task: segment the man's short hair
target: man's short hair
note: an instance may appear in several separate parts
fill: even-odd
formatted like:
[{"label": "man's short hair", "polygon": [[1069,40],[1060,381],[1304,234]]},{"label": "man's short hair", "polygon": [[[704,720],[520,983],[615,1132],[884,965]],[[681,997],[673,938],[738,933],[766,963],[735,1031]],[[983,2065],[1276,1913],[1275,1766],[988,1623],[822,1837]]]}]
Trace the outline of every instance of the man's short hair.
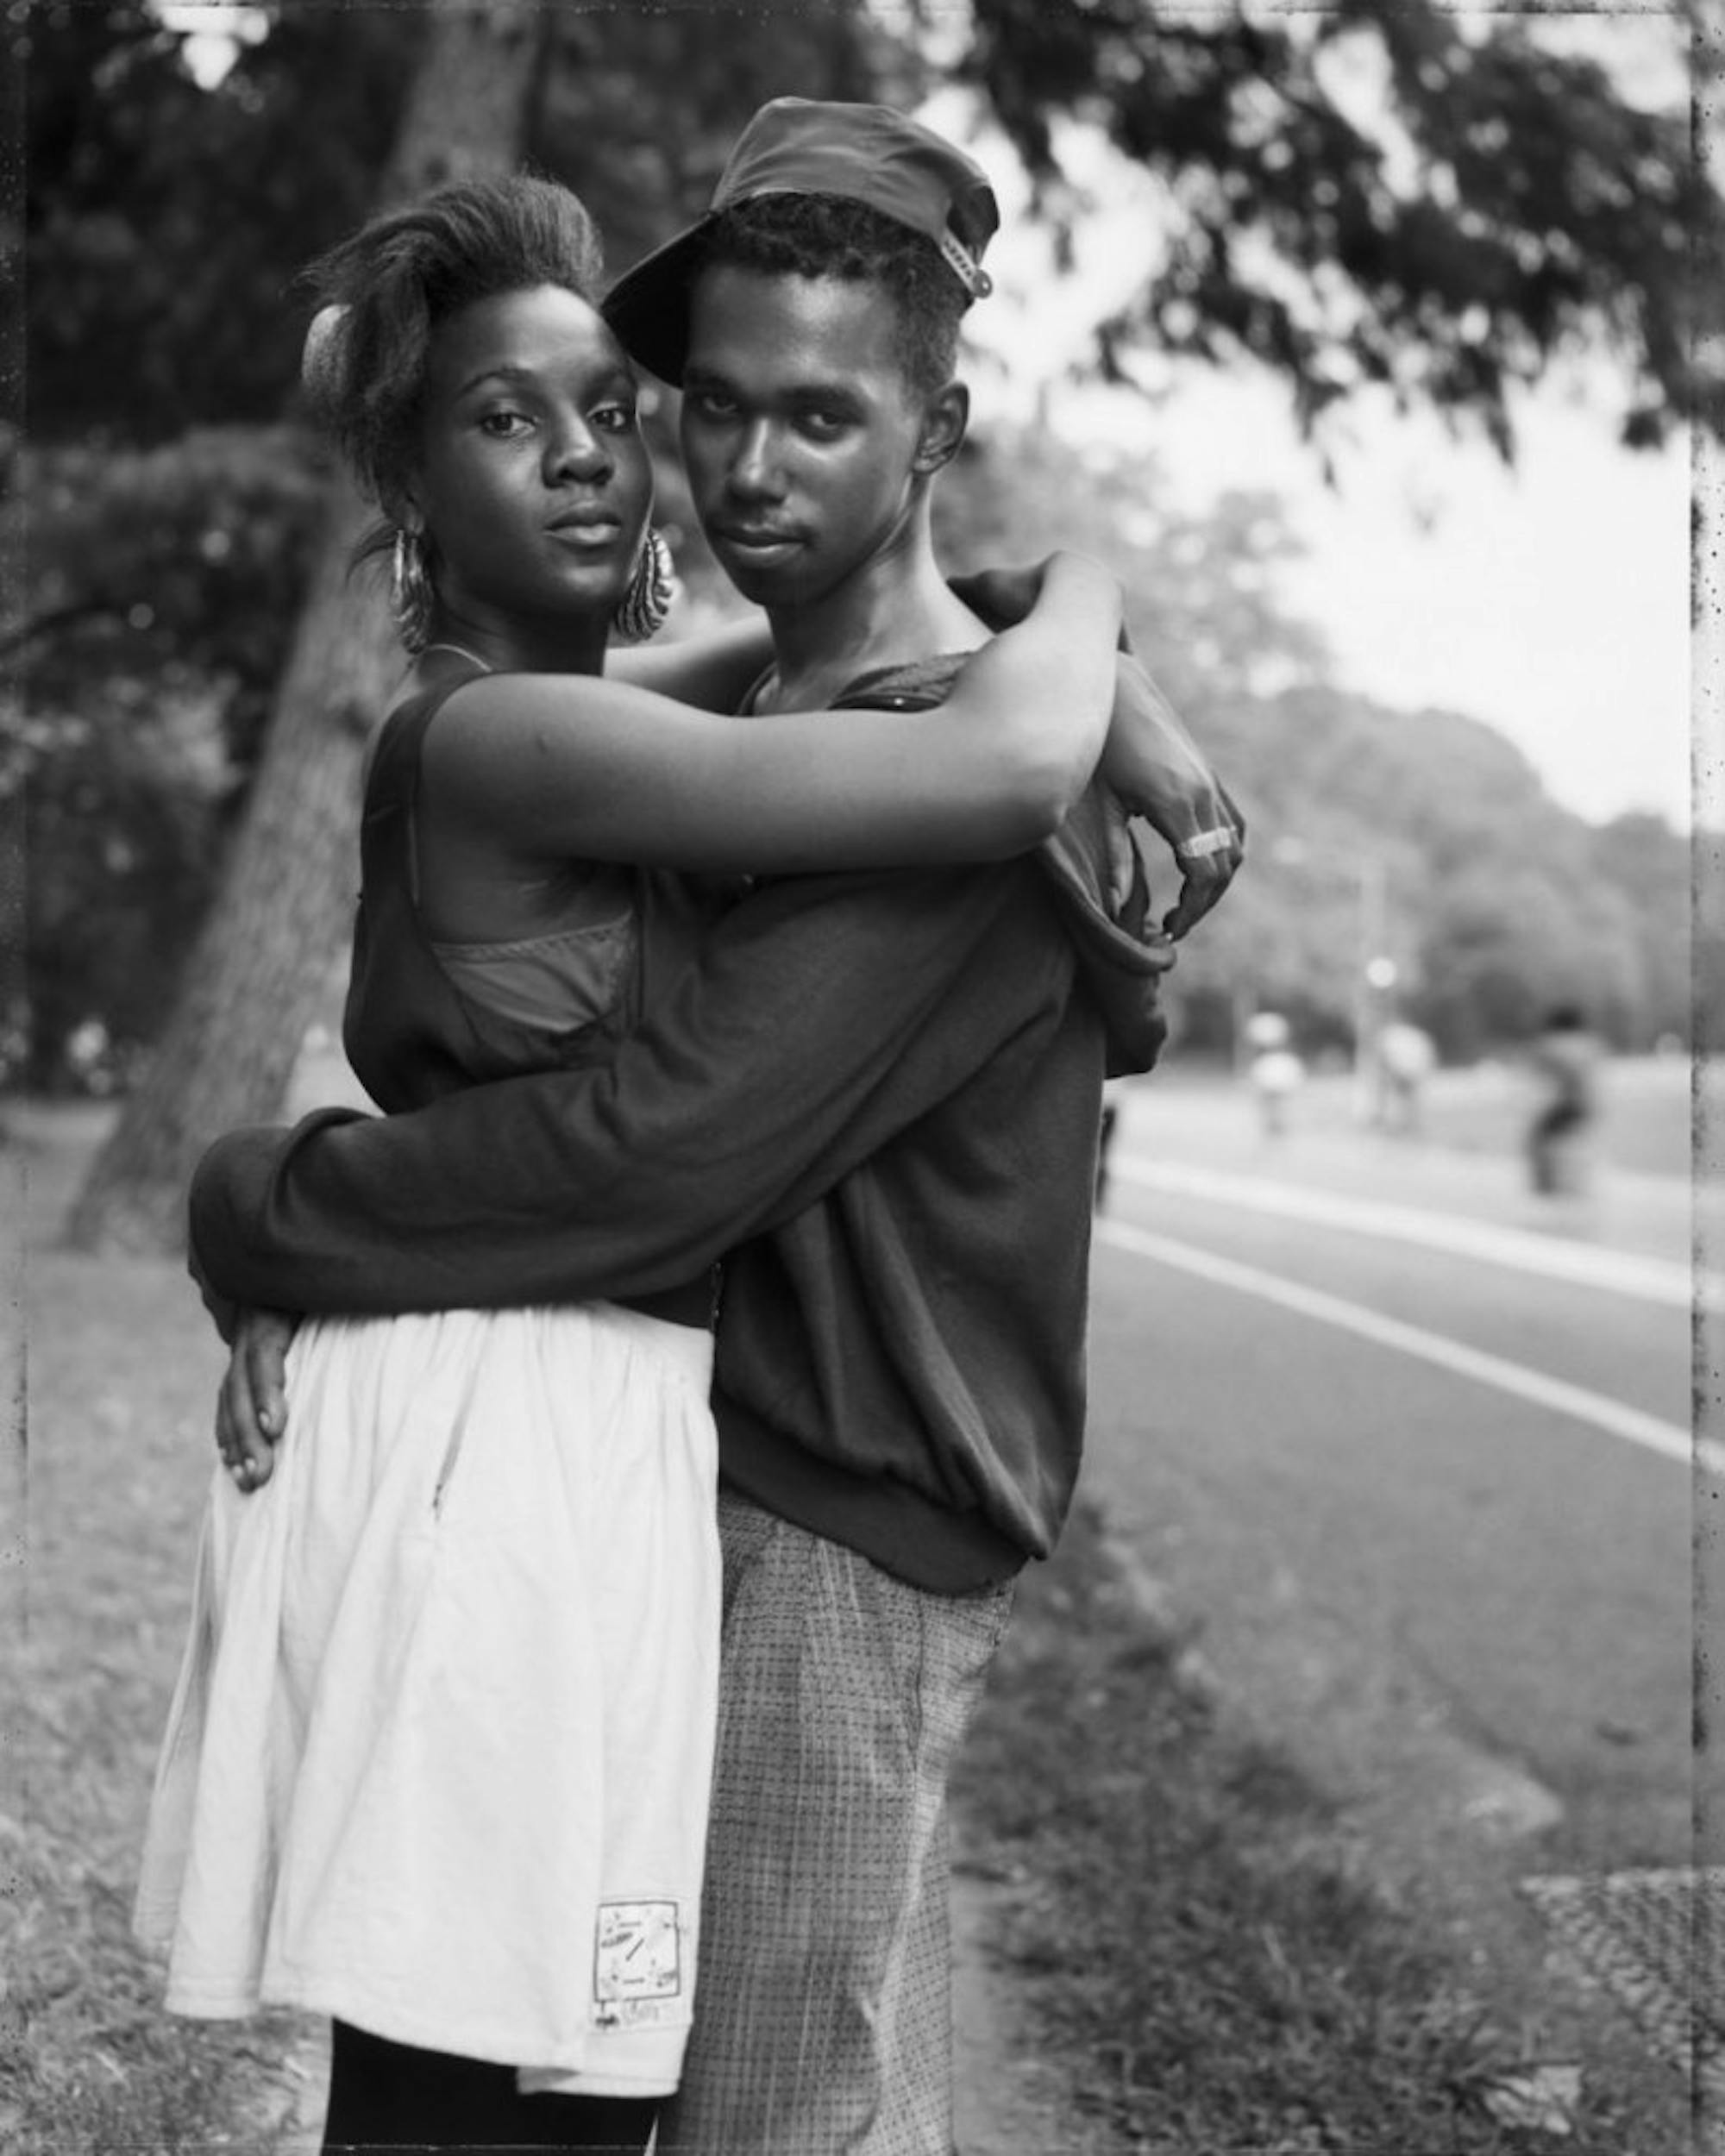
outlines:
[{"label": "man's short hair", "polygon": [[699,270],[724,264],[768,274],[832,278],[877,285],[890,298],[894,310],[893,347],[906,385],[916,397],[931,395],[953,379],[960,325],[971,298],[932,240],[855,199],[833,195],[775,193],[750,197],[716,212],[702,235]]}]

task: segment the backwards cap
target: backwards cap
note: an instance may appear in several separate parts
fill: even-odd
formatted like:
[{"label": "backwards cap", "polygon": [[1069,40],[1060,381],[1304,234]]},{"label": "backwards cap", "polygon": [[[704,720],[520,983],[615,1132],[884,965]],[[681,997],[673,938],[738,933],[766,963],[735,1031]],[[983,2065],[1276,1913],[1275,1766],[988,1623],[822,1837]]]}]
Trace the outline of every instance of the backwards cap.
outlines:
[{"label": "backwards cap", "polygon": [[737,203],[771,194],[832,195],[856,200],[933,241],[973,301],[993,289],[980,260],[1000,219],[987,175],[968,155],[930,129],[888,107],[783,97],[765,105],[744,128],[719,178],[708,210],[699,221],[626,272],[607,295],[601,310],[627,350],[656,373],[674,385],[681,379],[688,333],[689,294],[706,233],[719,213]]}]

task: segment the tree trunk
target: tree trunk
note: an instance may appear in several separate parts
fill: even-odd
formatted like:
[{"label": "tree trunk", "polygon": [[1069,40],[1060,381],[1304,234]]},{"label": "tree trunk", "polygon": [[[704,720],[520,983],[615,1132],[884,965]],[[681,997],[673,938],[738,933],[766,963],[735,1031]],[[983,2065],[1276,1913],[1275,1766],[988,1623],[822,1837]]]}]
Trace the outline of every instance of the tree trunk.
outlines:
[{"label": "tree trunk", "polygon": [[[66,1238],[78,1248],[170,1252],[184,1246],[184,1196],[191,1171],[207,1144],[226,1128],[277,1117],[305,1033],[346,942],[357,885],[357,829],[364,744],[405,662],[373,579],[348,575],[349,554],[370,513],[345,480],[334,485],[324,537],[241,828],[216,899],[191,955],[178,1000],[141,1086],[130,1095],[67,1220]],[[431,0],[420,67],[380,194],[386,206],[461,173],[511,169],[523,143],[545,15],[534,0]]]}]

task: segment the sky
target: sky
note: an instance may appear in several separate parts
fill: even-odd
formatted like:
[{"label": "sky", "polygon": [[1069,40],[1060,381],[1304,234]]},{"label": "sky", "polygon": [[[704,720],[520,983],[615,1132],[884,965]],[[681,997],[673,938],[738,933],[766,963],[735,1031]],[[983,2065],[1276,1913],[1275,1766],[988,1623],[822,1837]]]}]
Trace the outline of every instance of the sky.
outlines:
[{"label": "sky", "polygon": [[[1039,409],[1063,433],[1153,452],[1175,508],[1192,511],[1229,488],[1275,492],[1305,551],[1279,581],[1286,611],[1320,629],[1333,654],[1334,680],[1396,708],[1444,707],[1489,723],[1516,743],[1556,799],[1592,822],[1647,810],[1685,830],[1698,810],[1690,770],[1694,730],[1690,620],[1690,445],[1685,435],[1659,452],[1627,452],[1615,442],[1614,382],[1576,369],[1516,402],[1517,461],[1509,468],[1481,436],[1361,402],[1327,442],[1334,469],[1327,486],[1316,454],[1299,440],[1287,391],[1254,367],[1157,366],[1154,400],[1130,392],[1081,391],[1063,379],[1088,346],[1088,325],[1127,293],[1154,258],[1157,183],[1115,160],[1101,144],[1068,135],[1062,148],[1095,196],[1072,279],[1057,286],[1044,241],[1022,222],[1023,192],[1010,152],[957,93],[942,93],[922,116],[970,147],[995,180],[1004,225],[988,257],[998,289],[967,318],[976,429],[994,415],[1024,420]],[[1653,55],[1639,79],[1669,91]],[[1725,821],[1712,794],[1698,808],[1709,824]],[[1636,79],[1636,51],[1624,47],[1626,71]],[[1609,53],[1613,26],[1593,22]]]},{"label": "sky", "polygon": [[1311,449],[1298,441],[1280,385],[1196,368],[1179,377],[1156,408],[1126,394],[1054,403],[1075,433],[1153,449],[1176,506],[1193,510],[1229,488],[1265,489],[1278,496],[1305,552],[1279,579],[1286,611],[1320,627],[1333,656],[1335,680],[1397,708],[1446,707],[1490,723],[1522,749],[1555,798],[1593,822],[1633,809],[1653,810],[1681,828],[1690,816],[1690,468],[1687,443],[1634,455],[1615,447],[1609,407],[1567,403],[1560,394],[1526,400],[1517,413],[1519,450],[1513,469],[1477,438],[1450,436],[1436,420],[1400,421],[1386,411],[1360,411],[1327,487]]}]

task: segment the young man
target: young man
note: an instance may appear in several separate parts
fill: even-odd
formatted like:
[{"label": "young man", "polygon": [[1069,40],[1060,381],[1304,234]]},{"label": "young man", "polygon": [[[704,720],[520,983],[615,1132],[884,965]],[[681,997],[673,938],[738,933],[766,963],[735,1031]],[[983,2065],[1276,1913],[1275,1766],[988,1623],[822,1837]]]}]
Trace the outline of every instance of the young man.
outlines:
[{"label": "young man", "polygon": [[[643,1292],[726,1258],[717,1381],[726,1571],[724,1678],[695,2034],[659,2147],[708,2156],[944,2156],[951,2143],[944,1797],[950,1764],[1007,1620],[1016,1572],[1054,1546],[1080,1462],[1090,1203],[1104,1072],[1150,1066],[1164,1037],[1155,992],[1170,951],[1120,926],[1106,906],[1105,802],[1094,791],[1042,855],[979,868],[781,878],[739,900],[676,991],[603,1072],[509,1081],[400,1119],[312,1119],[292,1135],[242,1132],[213,1150],[192,1192],[195,1260],[212,1289],[238,1304],[330,1312],[510,1304]],[[896,113],[782,100],[761,113],[738,143],[707,217],[620,282],[607,309],[631,350],[684,391],[683,442],[694,500],[719,561],[770,619],[777,665],[755,701],[934,703],[950,659],[987,633],[943,581],[929,540],[929,488],[963,438],[966,399],[950,373],[959,317],[981,291],[994,199],[970,160]],[[264,1332],[260,1358],[236,1357],[223,1412],[235,1427],[278,1382]],[[1197,860],[1231,874],[1239,838],[1186,825]]]}]

